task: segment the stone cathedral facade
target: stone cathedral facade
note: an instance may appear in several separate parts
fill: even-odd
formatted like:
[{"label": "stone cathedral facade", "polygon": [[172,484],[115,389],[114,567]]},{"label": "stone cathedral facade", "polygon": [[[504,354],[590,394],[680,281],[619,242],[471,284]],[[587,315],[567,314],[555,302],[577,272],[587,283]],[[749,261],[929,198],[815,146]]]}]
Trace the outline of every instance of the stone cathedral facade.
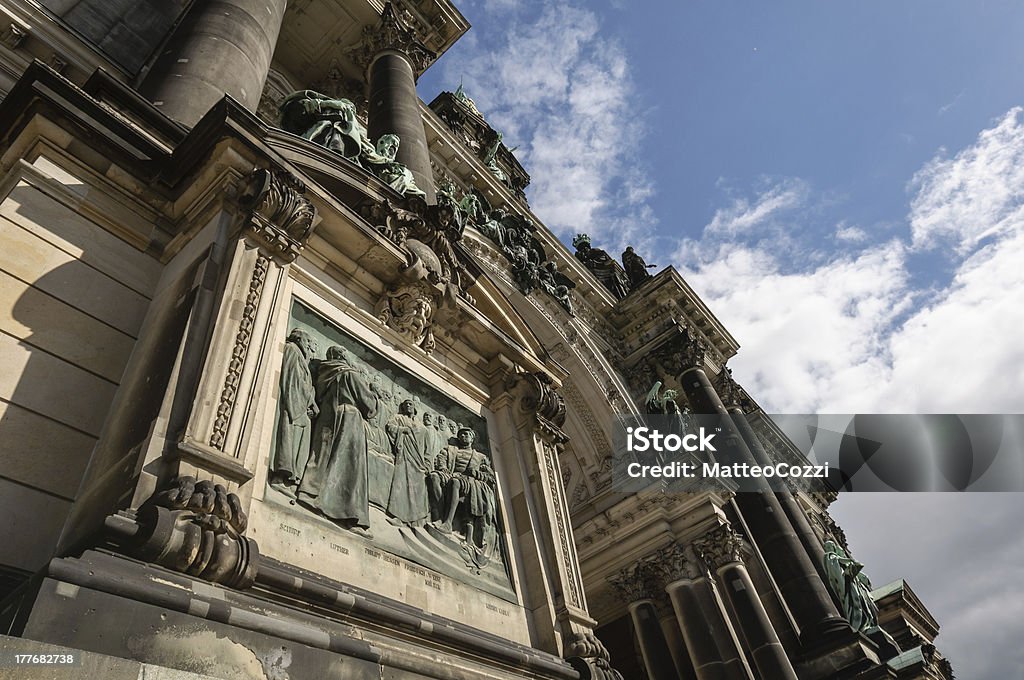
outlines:
[{"label": "stone cathedral facade", "polygon": [[415,80],[470,27],[450,0],[1,0],[0,13],[0,519],[0,651],[71,656],[67,668],[0,668],[0,677],[344,678],[753,680],[849,678],[951,679],[953,672],[932,644],[939,626],[904,581],[871,591],[827,510],[835,493],[738,493],[730,486],[690,493],[617,492],[612,485],[612,427],[620,417],[670,405],[697,413],[746,414],[725,437],[728,456],[739,461],[800,463],[800,456],[726,368],[740,345],[671,267],[654,273],[631,248],[618,260],[580,233],[569,248],[557,240],[527,203],[528,173],[462,87],[424,104]]}]

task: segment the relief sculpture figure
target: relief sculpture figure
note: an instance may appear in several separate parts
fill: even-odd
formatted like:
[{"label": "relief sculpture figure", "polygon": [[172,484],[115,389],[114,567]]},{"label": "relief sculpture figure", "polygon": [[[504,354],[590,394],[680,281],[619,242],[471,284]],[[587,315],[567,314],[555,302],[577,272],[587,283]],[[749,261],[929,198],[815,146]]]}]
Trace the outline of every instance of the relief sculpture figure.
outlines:
[{"label": "relief sculpture figure", "polygon": [[368,463],[368,447],[363,420],[374,416],[377,409],[377,398],[371,390],[349,351],[339,346],[328,348],[326,360],[320,364],[315,389],[321,413],[313,430],[311,455],[298,490],[298,501],[334,521],[344,528],[369,538]]},{"label": "relief sculpture figure", "polygon": [[293,498],[309,457],[312,425],[312,420],[319,412],[315,399],[315,391],[310,370],[310,361],[317,352],[317,343],[307,331],[293,328],[286,341],[280,379],[280,404],[278,416],[276,448],[274,452],[269,481],[272,487]]},{"label": "relief sculpture figure", "polygon": [[386,430],[393,447],[395,458],[395,467],[386,511],[395,519],[392,523],[402,523],[412,526],[423,526],[429,515],[429,509],[426,482],[428,453],[433,434],[416,420],[417,411],[414,401],[407,399],[401,403],[399,412],[386,424]]},{"label": "relief sculpture figure", "polygon": [[493,545],[496,518],[495,475],[485,455],[472,448],[476,433],[471,428],[460,428],[457,435],[458,446],[450,446],[439,454],[435,462],[435,469],[431,475],[432,495],[439,500],[443,498],[445,514],[434,526],[446,533],[461,530],[467,543],[471,546],[485,550]]}]

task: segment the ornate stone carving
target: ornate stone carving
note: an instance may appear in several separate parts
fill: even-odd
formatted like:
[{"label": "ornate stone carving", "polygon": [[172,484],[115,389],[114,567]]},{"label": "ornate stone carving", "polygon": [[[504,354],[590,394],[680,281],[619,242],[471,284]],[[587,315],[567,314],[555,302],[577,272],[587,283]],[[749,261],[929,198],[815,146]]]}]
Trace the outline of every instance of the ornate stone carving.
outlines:
[{"label": "ornate stone carving", "polygon": [[673,543],[657,552],[649,562],[652,569],[661,583],[666,586],[676,581],[683,580],[692,581],[707,576],[706,572],[697,561],[692,549]]},{"label": "ornate stone carving", "polygon": [[708,532],[693,542],[695,551],[713,571],[732,563],[743,563],[744,542],[742,537],[727,524],[722,524]]},{"label": "ornate stone carving", "polygon": [[432,352],[435,346],[432,324],[437,295],[436,289],[420,281],[398,285],[388,289],[378,303],[375,311],[380,321],[396,331],[412,344],[421,348],[428,354]]},{"label": "ornate stone carving", "polygon": [[572,667],[579,672],[581,680],[622,680],[623,676],[610,666],[610,655],[600,640],[591,631],[584,631],[575,634],[566,646],[566,658]]},{"label": "ornate stone carving", "polygon": [[167,488],[154,495],[138,511],[138,522],[141,527],[139,543],[132,547],[132,553],[140,559],[233,588],[243,589],[252,585],[256,576],[259,551],[255,541],[243,536],[248,520],[236,494],[226,492],[223,486],[208,480],[198,481],[192,476],[180,476]]},{"label": "ornate stone carving", "polygon": [[385,236],[405,252],[407,260],[401,274],[404,281],[424,281],[431,284],[440,284],[447,300],[451,301],[460,296],[468,301],[474,302],[467,290],[475,282],[476,276],[471,268],[469,257],[462,247],[463,228],[453,207],[443,202],[428,207],[421,196],[411,195],[396,203],[386,199],[365,204],[360,209],[361,214]]},{"label": "ornate stone carving", "polygon": [[622,601],[627,605],[644,600],[652,600],[657,598],[663,591],[659,582],[659,574],[657,568],[650,562],[642,561],[624,569],[608,579],[609,583]]},{"label": "ornate stone carving", "polygon": [[520,403],[524,411],[534,413],[542,424],[549,424],[559,429],[566,421],[566,409],[564,400],[555,388],[553,379],[545,373],[541,372],[515,374],[513,382],[518,382],[524,385],[526,389]]},{"label": "ornate stone carving", "polygon": [[732,370],[728,367],[724,367],[717,380],[716,390],[724,404],[728,408],[739,408],[746,412],[753,410],[754,405],[746,394],[742,387],[733,379]]},{"label": "ornate stone carving", "polygon": [[272,257],[284,263],[290,263],[296,258],[313,231],[317,213],[311,202],[303,196],[306,188],[303,182],[289,173],[278,170],[256,169],[249,177],[242,190],[239,201],[243,208],[250,210],[248,228],[256,242]]},{"label": "ornate stone carving", "polygon": [[415,30],[390,1],[385,4],[380,20],[375,26],[363,28],[362,41],[349,51],[352,59],[365,70],[377,55],[386,50],[394,50],[406,56],[415,74],[421,74],[438,56],[420,41]]},{"label": "ornate stone carving", "polygon": [[256,314],[270,264],[270,259],[260,252],[255,262],[233,347],[224,384],[221,391],[210,440],[210,445],[222,451],[225,445],[227,430],[233,412],[242,371],[252,337],[252,331],[255,321]]}]

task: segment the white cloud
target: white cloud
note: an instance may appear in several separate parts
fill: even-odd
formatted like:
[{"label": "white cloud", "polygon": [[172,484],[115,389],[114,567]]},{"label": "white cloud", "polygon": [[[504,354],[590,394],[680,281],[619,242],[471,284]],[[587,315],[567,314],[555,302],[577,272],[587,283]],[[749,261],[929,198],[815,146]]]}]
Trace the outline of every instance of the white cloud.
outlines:
[{"label": "white cloud", "polygon": [[805,182],[797,179],[788,179],[770,186],[751,201],[743,197],[737,198],[726,208],[717,210],[705,231],[712,234],[734,235],[745,232],[768,223],[780,213],[800,206],[807,198],[808,188]]},{"label": "white cloud", "polygon": [[[1019,108],[1013,110],[952,158],[935,157],[914,176],[909,216],[910,238],[869,245],[862,242],[865,230],[840,224],[834,235],[853,248],[818,260],[793,258],[793,243],[781,245],[769,239],[750,244],[749,232],[787,210],[787,220],[801,215],[791,210],[811,200],[809,186],[794,180],[780,181],[717,212],[699,241],[683,241],[675,258],[689,280],[744,347],[731,363],[737,376],[769,411],[782,412],[1024,412],[1024,347],[1016,334],[1024,325],[1024,182],[1024,129]],[[942,243],[951,244],[955,269],[951,282],[938,290],[915,287],[908,255]]]},{"label": "white cloud", "polygon": [[528,191],[532,208],[553,231],[564,237],[584,230],[613,250],[642,227],[649,229],[655,220],[647,204],[655,188],[637,160],[636,149],[643,132],[632,91],[628,60],[622,47],[602,34],[602,27],[594,12],[565,4],[550,4],[535,16],[512,18],[492,36],[478,35],[476,45],[445,67],[450,82],[463,77],[467,91],[495,128],[503,131],[507,145],[520,147],[516,154],[533,179]]},{"label": "white cloud", "polygon": [[912,179],[911,188],[916,192],[911,202],[910,223],[914,245],[920,249],[949,245],[959,256],[971,252],[987,239],[1000,237],[1020,229],[1024,207],[1024,123],[1021,119],[1022,108],[1013,108],[994,127],[984,130],[974,144],[948,159],[941,153],[924,166]]},{"label": "white cloud", "polygon": [[856,244],[866,242],[869,238],[867,231],[862,228],[843,222],[836,226],[835,237],[837,240]]}]

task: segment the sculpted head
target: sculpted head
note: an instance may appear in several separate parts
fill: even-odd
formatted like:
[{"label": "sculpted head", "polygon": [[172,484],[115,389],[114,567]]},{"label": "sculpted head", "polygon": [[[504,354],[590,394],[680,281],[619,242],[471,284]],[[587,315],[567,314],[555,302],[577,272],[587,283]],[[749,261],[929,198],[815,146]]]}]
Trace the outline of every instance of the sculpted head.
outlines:
[{"label": "sculpted head", "polygon": [[396,157],[400,142],[400,138],[394,134],[386,134],[379,137],[376,147],[376,153],[392,162]]},{"label": "sculpted head", "polygon": [[294,343],[300,350],[307,359],[315,356],[318,350],[318,345],[312,335],[303,329],[296,328],[292,330],[287,339],[287,342]]},{"label": "sculpted head", "polygon": [[435,421],[435,427],[437,430],[442,431],[447,427],[446,417],[442,414],[438,414]]},{"label": "sculpted head", "polygon": [[417,411],[415,403],[412,399],[407,399],[402,401],[399,408],[399,412],[404,415],[412,417],[416,415]]},{"label": "sculpted head", "polygon": [[350,351],[343,347],[339,346],[331,346],[326,353],[326,359],[329,361],[342,361],[350,364],[354,363],[354,357]]},{"label": "sculpted head", "polygon": [[476,437],[475,431],[470,428],[463,427],[458,430],[457,437],[459,445],[463,448],[467,448],[471,447]]},{"label": "sculpted head", "polygon": [[424,412],[422,419],[423,425],[427,427],[433,427],[433,415],[429,412]]}]

